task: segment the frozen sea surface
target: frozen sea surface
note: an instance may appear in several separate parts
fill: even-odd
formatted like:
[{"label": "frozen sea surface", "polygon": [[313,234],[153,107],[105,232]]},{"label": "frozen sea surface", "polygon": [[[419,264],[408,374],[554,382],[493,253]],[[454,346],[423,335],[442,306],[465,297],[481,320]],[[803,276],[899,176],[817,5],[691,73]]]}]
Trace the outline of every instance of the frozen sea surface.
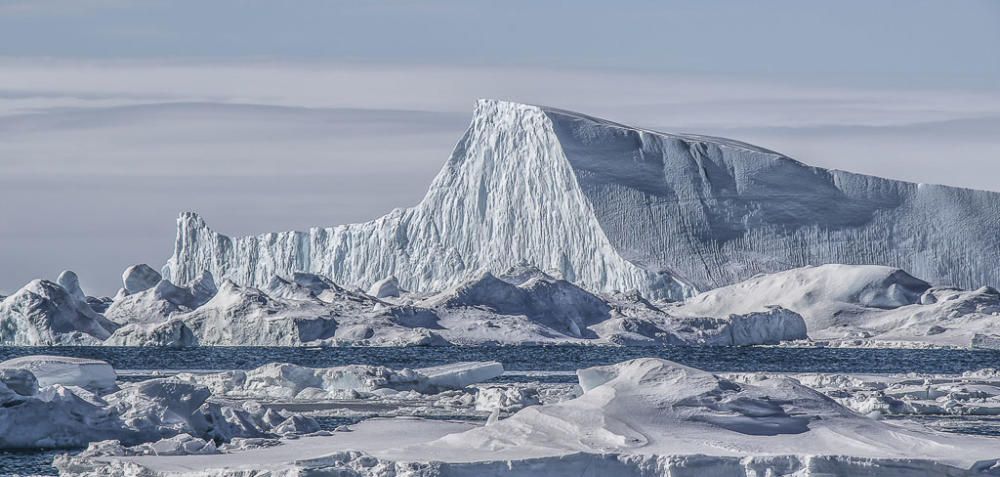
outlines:
[{"label": "frozen sea surface", "polygon": [[[576,369],[610,364],[641,357],[659,357],[706,370],[720,372],[936,373],[953,374],[985,368],[1000,367],[1000,351],[944,349],[858,349],[836,348],[726,347],[608,347],[559,345],[555,346],[348,348],[320,348],[203,347],[184,349],[166,349],[111,347],[0,347],[0,361],[16,357],[35,354],[61,355],[106,360],[120,372],[122,380],[144,380],[157,371],[248,369],[272,362],[287,362],[316,368],[350,364],[374,364],[395,368],[432,366],[458,361],[500,361],[509,372],[495,381],[520,382],[576,383]],[[0,452],[0,475],[21,477],[58,474],[50,464],[55,451]],[[983,435],[1000,435],[1000,422],[996,418],[941,416],[923,416],[918,419],[925,425],[942,431]],[[322,426],[331,429],[348,422],[338,418],[320,419]]]}]

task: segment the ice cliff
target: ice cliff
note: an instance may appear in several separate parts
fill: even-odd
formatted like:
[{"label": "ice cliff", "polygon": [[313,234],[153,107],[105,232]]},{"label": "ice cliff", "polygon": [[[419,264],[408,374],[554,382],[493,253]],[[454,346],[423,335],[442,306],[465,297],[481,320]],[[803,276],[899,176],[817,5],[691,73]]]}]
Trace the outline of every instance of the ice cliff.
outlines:
[{"label": "ice cliff", "polygon": [[173,283],[186,283],[205,271],[243,285],[264,287],[273,276],[302,271],[323,275],[347,286],[364,288],[393,275],[403,289],[435,292],[452,286],[483,270],[498,272],[525,261],[560,273],[563,278],[595,291],[638,290],[648,297],[678,298],[766,273],[802,266],[829,263],[885,265],[902,268],[937,285],[969,287],[1000,284],[1000,269],[993,266],[1000,258],[1000,193],[903,182],[804,165],[778,153],[728,139],[654,132],[556,109],[483,99],[477,104],[472,123],[421,203],[411,209],[398,209],[371,222],[233,239],[212,231],[201,217],[189,212],[180,215],[174,253],[163,272]]}]

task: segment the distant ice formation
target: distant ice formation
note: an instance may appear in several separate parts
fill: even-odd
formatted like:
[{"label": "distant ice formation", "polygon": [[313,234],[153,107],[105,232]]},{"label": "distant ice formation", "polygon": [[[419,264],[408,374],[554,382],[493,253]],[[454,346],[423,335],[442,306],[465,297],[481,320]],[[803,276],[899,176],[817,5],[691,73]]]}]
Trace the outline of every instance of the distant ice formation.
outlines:
[{"label": "distant ice formation", "polygon": [[[178,286],[166,279],[123,290],[113,299],[81,301],[55,282],[33,281],[25,289],[0,302],[0,330],[11,330],[0,336],[0,344],[42,345],[65,344],[184,347],[202,345],[245,346],[402,346],[571,343],[706,345],[710,346],[771,344],[807,338],[805,323],[800,315],[777,306],[762,306],[745,313],[732,313],[722,317],[670,314],[667,302],[646,299],[636,293],[600,296],[529,266],[520,266],[497,277],[486,271],[452,288],[433,294],[412,293],[394,288],[390,277],[373,290],[383,298],[339,286],[325,277],[304,273],[273,277],[264,289],[242,286],[225,279],[218,287],[207,271],[186,285]],[[36,289],[47,290],[45,297],[29,291]],[[102,315],[93,307],[107,308]]]},{"label": "distant ice formation", "polygon": [[133,346],[252,345],[288,346],[574,343],[740,345],[811,339],[824,344],[854,346],[968,346],[1000,348],[1000,293],[989,286],[1000,283],[1000,193],[915,184],[810,167],[771,151],[727,139],[658,133],[551,108],[482,99],[470,127],[421,203],[366,223],[233,239],[216,233],[195,213],[181,214],[173,256],[160,273],[141,263],[123,272],[123,287],[114,298],[85,297],[76,274],[66,271],[54,282],[35,280],[0,302],[0,343],[20,345],[93,344]]},{"label": "distant ice formation", "polygon": [[935,287],[899,269],[879,266],[856,266],[832,264],[814,267],[804,267],[752,278],[743,282],[709,291],[668,307],[668,313],[683,316],[726,316],[746,313],[776,305],[795,312],[804,318],[810,339],[836,345],[865,346],[915,346],[928,345],[970,347],[995,347],[988,344],[1000,336],[1000,292],[990,286],[968,291],[952,287]]},{"label": "distant ice formation", "polygon": [[420,292],[439,291],[459,284],[485,269],[497,273],[525,261],[595,292],[638,291],[647,297],[677,299],[767,273],[826,263],[885,265],[903,269],[934,284],[971,288],[1000,284],[1000,193],[903,182],[808,166],[772,151],[722,138],[653,132],[557,109],[483,99],[477,104],[472,123],[420,204],[365,223],[233,239],[212,231],[201,217],[187,212],[179,218],[175,251],[162,272],[175,283],[186,283],[205,271],[244,286],[265,287],[273,276],[304,272],[325,276],[342,285],[364,289],[392,275],[401,287]]},{"label": "distant ice formation", "polygon": [[[37,280],[0,302],[0,344],[29,345],[193,346],[404,346],[578,343],[629,345],[695,345],[718,346],[791,343],[798,346],[957,347],[1000,348],[1000,292],[988,286],[969,291],[952,287],[935,287],[899,269],[881,266],[831,264],[805,267],[759,276],[675,302],[649,299],[638,293],[597,294],[524,264],[497,275],[485,271],[454,287],[430,295],[395,289],[381,298],[340,286],[324,277],[300,272],[286,278],[275,276],[264,289],[240,286],[226,279],[218,287],[208,272],[180,287],[165,279],[133,295],[124,290],[114,299],[80,298],[56,283]],[[381,293],[391,288],[391,277],[372,291]],[[78,281],[66,282],[79,289]]]}]

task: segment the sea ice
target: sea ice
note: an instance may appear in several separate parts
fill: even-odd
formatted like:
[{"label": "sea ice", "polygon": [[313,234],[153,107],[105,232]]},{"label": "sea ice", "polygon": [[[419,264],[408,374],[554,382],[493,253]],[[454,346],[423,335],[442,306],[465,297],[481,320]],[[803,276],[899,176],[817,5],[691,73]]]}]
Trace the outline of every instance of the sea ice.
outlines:
[{"label": "sea ice", "polygon": [[[102,361],[42,356],[30,356],[0,363],[0,449],[77,448],[92,442],[114,440],[127,447],[186,434],[205,441],[226,442],[235,437],[266,437],[303,431],[313,432],[318,426],[311,418],[299,416],[274,416],[261,407],[247,404],[241,408],[210,401],[211,391],[206,387],[171,379],[153,379],[115,387],[115,370]],[[169,442],[151,446],[156,453],[170,446]]]},{"label": "sea ice", "polygon": [[526,407],[507,419],[492,420],[484,426],[406,419],[368,420],[352,427],[352,432],[286,441],[278,446],[207,456],[129,456],[94,459],[84,456],[59,462],[64,475],[91,476],[238,476],[253,471],[274,475],[439,476],[526,475],[702,476],[743,477],[750,475],[860,475],[882,477],[946,475],[955,476],[993,475],[1000,462],[1000,447],[996,438],[952,435],[910,429],[863,417],[792,379],[776,376],[735,381],[659,359],[642,359],[579,371],[583,395],[563,402]]},{"label": "sea ice", "polygon": [[309,399],[354,396],[359,392],[370,392],[382,389],[390,389],[400,391],[414,390],[423,393],[434,393],[449,389],[461,389],[472,384],[490,380],[503,374],[502,364],[495,362],[464,362],[426,368],[396,370],[380,366],[362,365],[353,365],[325,368],[312,368],[284,363],[272,363],[247,371],[238,370],[207,374],[180,373],[173,379],[207,386],[214,394],[234,397],[284,399],[304,398]]},{"label": "sea ice", "polygon": [[420,375],[426,378],[427,387],[442,389],[460,389],[472,384],[486,381],[501,376],[505,370],[499,362],[462,362],[424,368],[414,370]]}]

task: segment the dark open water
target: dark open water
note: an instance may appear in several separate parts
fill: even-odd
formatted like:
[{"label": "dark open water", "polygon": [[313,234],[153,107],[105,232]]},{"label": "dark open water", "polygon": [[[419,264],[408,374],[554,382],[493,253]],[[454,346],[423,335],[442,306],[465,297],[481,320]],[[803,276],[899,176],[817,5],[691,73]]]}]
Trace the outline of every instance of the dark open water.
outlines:
[{"label": "dark open water", "polygon": [[497,360],[508,370],[570,371],[585,367],[610,364],[641,357],[658,357],[701,369],[720,372],[763,371],[779,372],[922,373],[956,373],[990,367],[1000,368],[1000,350],[939,350],[749,347],[629,347],[563,346],[554,346],[333,348],[205,347],[178,349],[103,347],[0,347],[0,360],[35,354],[48,354],[103,359],[119,370],[175,369],[248,369],[272,362],[287,362],[316,368],[349,364],[373,364],[397,368],[430,366],[459,361]]},{"label": "dark open water", "polygon": [[[103,359],[119,370],[201,370],[248,369],[272,362],[287,362],[316,368],[349,364],[376,364],[395,368],[432,366],[457,361],[497,360],[509,371],[571,371],[585,367],[610,364],[641,357],[659,357],[702,369],[719,372],[748,372],[759,371],[782,372],[902,373],[909,372],[950,374],[986,368],[1000,368],[1000,351],[984,350],[927,350],[745,347],[669,347],[523,346],[496,347],[308,348],[226,347],[204,347],[184,349],[102,347],[0,347],[0,361],[25,355],[46,354]],[[56,452],[0,452],[0,476],[57,475],[49,464]],[[995,421],[983,419],[979,421],[950,420],[941,430],[977,434],[1000,435],[1000,425]],[[548,379],[575,381],[575,376],[556,376]]]}]

